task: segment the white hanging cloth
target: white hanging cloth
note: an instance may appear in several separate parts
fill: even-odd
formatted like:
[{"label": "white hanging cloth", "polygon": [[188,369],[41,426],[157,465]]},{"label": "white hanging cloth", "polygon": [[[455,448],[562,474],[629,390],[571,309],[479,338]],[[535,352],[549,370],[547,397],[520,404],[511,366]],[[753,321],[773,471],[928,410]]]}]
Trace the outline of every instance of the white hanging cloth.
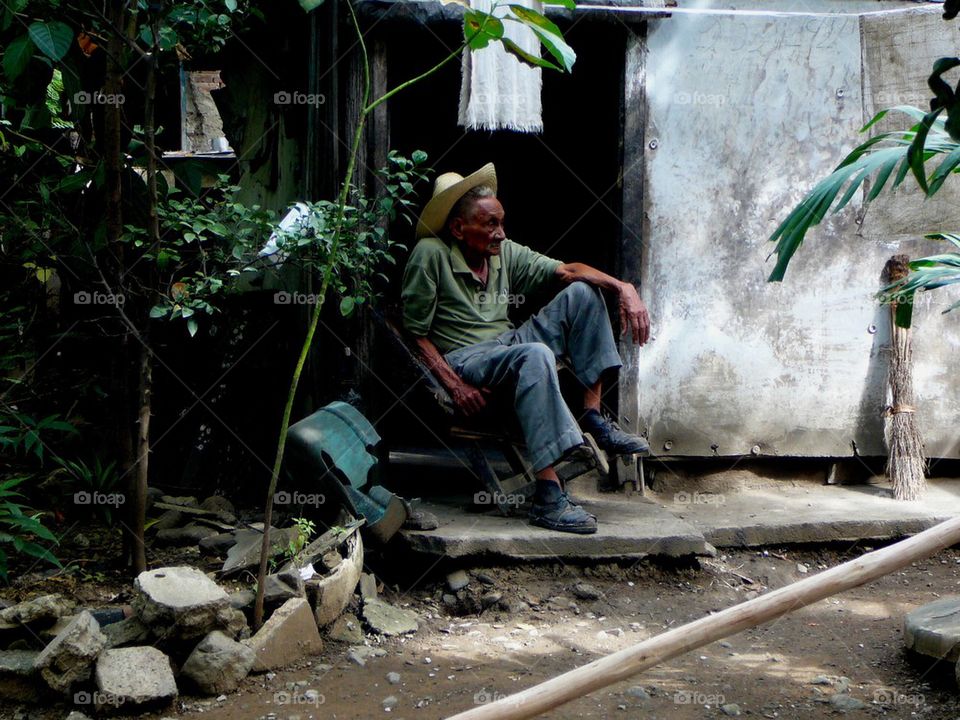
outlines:
[{"label": "white hanging cloth", "polygon": [[[462,61],[462,79],[458,123],[467,129],[480,130],[510,130],[518,132],[543,132],[541,95],[542,70],[525,64],[505,51],[500,42],[492,42],[481,50],[464,50]],[[533,55],[540,56],[540,43],[534,32],[517,21],[504,20],[504,36],[514,41],[520,48]],[[493,4],[490,0],[469,0],[470,8],[488,13]],[[537,0],[512,0],[516,3],[542,13],[542,4]],[[498,17],[509,14],[509,8],[501,7],[494,13]]]}]

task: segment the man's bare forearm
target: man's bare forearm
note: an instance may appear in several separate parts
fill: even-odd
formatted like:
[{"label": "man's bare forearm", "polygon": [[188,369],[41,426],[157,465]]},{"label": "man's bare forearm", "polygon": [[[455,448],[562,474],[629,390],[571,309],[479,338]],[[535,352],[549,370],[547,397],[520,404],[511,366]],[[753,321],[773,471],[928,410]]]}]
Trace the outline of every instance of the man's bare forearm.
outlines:
[{"label": "man's bare forearm", "polygon": [[436,347],[427,337],[415,337],[420,355],[431,371],[448,391],[454,403],[464,415],[470,416],[482,410],[486,404],[485,394],[486,390],[479,389],[462,380],[455,372]]},{"label": "man's bare forearm", "polygon": [[563,263],[556,271],[557,276],[563,283],[568,284],[578,281],[584,281],[591,285],[605,289],[620,292],[625,283],[597,269],[583,263]]},{"label": "man's bare forearm", "polygon": [[438,379],[444,387],[450,390],[462,381],[432,342],[426,336],[420,336],[415,339],[421,359],[425,362],[430,370]]}]

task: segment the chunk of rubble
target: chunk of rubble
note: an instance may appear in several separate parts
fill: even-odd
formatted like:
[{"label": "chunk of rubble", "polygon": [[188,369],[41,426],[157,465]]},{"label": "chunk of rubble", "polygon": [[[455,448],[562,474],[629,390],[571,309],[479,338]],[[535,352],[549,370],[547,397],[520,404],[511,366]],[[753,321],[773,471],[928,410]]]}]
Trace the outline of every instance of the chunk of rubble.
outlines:
[{"label": "chunk of rubble", "polygon": [[155,636],[170,640],[201,638],[214,630],[221,630],[234,637],[242,633],[246,623],[241,612],[230,607],[229,599],[225,591],[198,569],[186,566],[178,566],[145,571],[135,579],[135,593],[132,603],[134,610],[141,621],[150,627]]},{"label": "chunk of rubble", "polygon": [[359,582],[359,589],[361,597],[364,600],[376,599],[378,595],[376,577],[370,573],[362,573]]},{"label": "chunk of rubble", "polygon": [[377,599],[365,601],[363,607],[363,618],[372,631],[387,636],[392,636],[415,632],[419,629],[419,618],[414,611],[396,607],[382,600]]},{"label": "chunk of rubble", "polygon": [[64,630],[39,653],[34,662],[34,669],[39,670],[43,679],[51,689],[57,692],[67,694],[74,683],[88,680],[91,676],[93,664],[107,643],[107,638],[101,631],[96,619],[87,611],[82,611]]},{"label": "chunk of rubble", "polygon": [[960,596],[949,596],[924,605],[908,613],[904,619],[904,641],[907,648],[917,653],[940,660],[956,663],[960,657]]},{"label": "chunk of rubble", "polygon": [[295,597],[305,597],[305,587],[299,569],[291,566],[279,572],[266,576],[264,586],[264,600],[268,603],[279,603]]},{"label": "chunk of rubble", "polygon": [[42,621],[55,622],[58,618],[71,615],[77,603],[58,594],[48,594],[24,601],[0,611],[0,623],[24,625]]},{"label": "chunk of rubble", "polygon": [[358,645],[364,643],[364,636],[360,621],[355,615],[347,613],[337,618],[327,631],[329,639],[339,642],[349,643],[353,645]]},{"label": "chunk of rubble", "polygon": [[159,530],[156,535],[157,542],[162,545],[173,545],[177,546],[188,545],[195,545],[207,538],[218,534],[217,530],[209,526],[195,523],[190,523],[183,527],[175,527]]},{"label": "chunk of rubble", "polygon": [[117,622],[104,625],[101,630],[107,638],[107,649],[146,643],[150,636],[150,628],[135,616]]},{"label": "chunk of rubble", "polygon": [[167,705],[176,698],[178,693],[169,659],[163,652],[153,646],[105,649],[97,660],[95,676],[98,692],[94,698],[98,711],[123,709],[124,714],[146,705]]},{"label": "chunk of rubble", "polygon": [[157,532],[178,527],[183,523],[183,514],[176,510],[165,510],[160,516],[150,527]]},{"label": "chunk of rubble", "polygon": [[205,637],[192,652],[182,667],[181,674],[204,694],[215,695],[232,692],[249,673],[253,667],[256,657],[254,650],[246,645],[233,640],[221,632],[215,631]]},{"label": "chunk of rubble", "polygon": [[292,598],[279,607],[254,635],[243,642],[254,651],[256,658],[253,667],[253,672],[261,672],[289,665],[305,657],[319,654],[322,650],[323,645],[308,602],[302,598]]},{"label": "chunk of rubble", "polygon": [[448,574],[446,579],[449,590],[454,593],[462,589],[467,587],[470,582],[470,578],[464,570],[459,569]]},{"label": "chunk of rubble", "polygon": [[200,508],[199,503],[197,498],[193,496],[179,496],[161,495],[158,501],[167,504],[195,508]]},{"label": "chunk of rubble", "polygon": [[229,526],[234,526],[237,520],[235,515],[229,513],[214,511],[203,509],[198,506],[179,504],[162,501],[154,503],[154,508],[158,510],[169,511],[175,511],[193,519],[209,519],[214,520]]},{"label": "chunk of rubble", "polygon": [[43,689],[40,677],[34,666],[40,651],[28,650],[8,650],[0,652],[0,699],[19,702],[32,702],[38,699]]},{"label": "chunk of rubble", "polygon": [[373,647],[366,645],[357,645],[348,648],[347,655],[348,659],[361,667],[365,667],[366,661],[372,657],[381,657],[387,654],[383,648],[377,647]]},{"label": "chunk of rubble", "polygon": [[199,543],[199,548],[203,551],[220,555],[227,553],[232,546],[237,543],[236,530],[229,532],[222,532],[203,539]]},{"label": "chunk of rubble", "polygon": [[214,495],[208,497],[201,502],[199,507],[202,509],[226,515],[236,516],[236,510],[234,505],[226,497]]},{"label": "chunk of rubble", "polygon": [[[227,556],[221,570],[224,575],[236,572],[259,564],[261,547],[263,539],[262,525],[260,529],[243,529],[235,531],[235,541],[228,551]],[[271,557],[282,554],[289,544],[299,536],[297,528],[293,527],[281,530],[276,528],[271,528],[270,535],[270,551]]]}]

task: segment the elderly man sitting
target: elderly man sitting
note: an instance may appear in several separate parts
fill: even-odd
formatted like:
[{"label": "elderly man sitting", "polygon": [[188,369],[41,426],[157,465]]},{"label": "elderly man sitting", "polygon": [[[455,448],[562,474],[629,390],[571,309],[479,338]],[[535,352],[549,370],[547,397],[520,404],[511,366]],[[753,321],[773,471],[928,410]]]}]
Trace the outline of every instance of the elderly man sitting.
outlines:
[{"label": "elderly man sitting", "polygon": [[[467,177],[451,172],[438,177],[417,229],[418,242],[412,251],[404,273],[402,294],[404,327],[416,338],[419,353],[467,417],[481,411],[492,388],[509,388],[525,438],[527,453],[537,479],[530,522],[555,530],[580,533],[597,532],[596,517],[571,500],[562,487],[553,465],[584,441],[581,430],[591,433],[601,448],[612,454],[649,452],[644,438],[624,432],[600,413],[602,372],[622,366],[600,288],[617,292],[622,330],[631,332],[633,341],[643,346],[649,336],[649,315],[634,287],[584,264],[559,262],[505,238],[504,210],[496,196],[497,180],[492,163]],[[518,328],[508,318],[509,299],[532,293],[555,278],[567,285],[555,298]],[[579,426],[561,396],[556,367],[556,357],[565,355],[584,388],[583,411]]]}]

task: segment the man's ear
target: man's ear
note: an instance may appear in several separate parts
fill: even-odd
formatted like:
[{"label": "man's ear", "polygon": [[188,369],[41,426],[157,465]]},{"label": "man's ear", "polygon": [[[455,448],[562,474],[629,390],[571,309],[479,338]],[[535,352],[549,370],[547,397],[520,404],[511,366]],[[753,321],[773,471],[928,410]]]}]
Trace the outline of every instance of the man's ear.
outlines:
[{"label": "man's ear", "polygon": [[449,225],[449,230],[451,234],[455,239],[459,240],[463,239],[463,217],[458,216],[450,220]]}]

